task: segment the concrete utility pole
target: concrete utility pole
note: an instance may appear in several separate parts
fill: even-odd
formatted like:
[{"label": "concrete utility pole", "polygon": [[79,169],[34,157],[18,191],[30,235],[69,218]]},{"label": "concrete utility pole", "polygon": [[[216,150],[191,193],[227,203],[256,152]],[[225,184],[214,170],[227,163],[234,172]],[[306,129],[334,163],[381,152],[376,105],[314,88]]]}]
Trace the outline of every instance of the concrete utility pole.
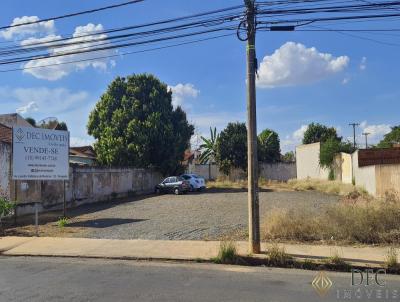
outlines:
[{"label": "concrete utility pole", "polygon": [[364,148],[368,149],[368,135],[370,135],[370,133],[366,132],[365,132],[361,134],[365,136],[365,145],[366,147]]},{"label": "concrete utility pole", "polygon": [[256,110],[256,64],[255,40],[256,34],[255,14],[256,15],[254,0],[245,0],[245,4],[247,8],[247,18],[246,22],[247,28],[247,113],[248,125],[247,129],[248,157],[248,197],[249,231],[249,253],[260,253],[260,233],[259,210],[258,185],[258,178],[257,135]]},{"label": "concrete utility pole", "polygon": [[359,123],[351,123],[348,125],[353,127],[353,139],[354,149],[358,148],[357,147],[356,142],[356,127],[360,125]]}]

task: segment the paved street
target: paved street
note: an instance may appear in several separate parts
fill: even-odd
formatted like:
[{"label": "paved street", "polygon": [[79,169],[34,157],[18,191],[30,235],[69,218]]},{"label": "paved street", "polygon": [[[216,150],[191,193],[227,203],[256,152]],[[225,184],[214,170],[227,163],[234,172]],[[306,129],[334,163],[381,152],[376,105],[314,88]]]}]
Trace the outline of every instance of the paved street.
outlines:
[{"label": "paved street", "polygon": [[[99,260],[56,258],[13,258],[1,257],[0,262],[0,301],[43,302],[66,301],[70,302],[87,301],[105,302],[114,301],[213,301],[291,301],[299,302],[306,301],[341,301],[335,295],[343,296],[344,289],[353,289],[350,285],[350,274],[327,272],[334,285],[323,300],[318,296],[311,284],[317,272],[270,268],[229,266],[205,264],[193,264]],[[400,289],[400,276],[385,276],[387,286],[383,289]],[[373,295],[368,301],[385,301],[385,299],[375,299]],[[376,290],[373,286],[369,290]]]},{"label": "paved street", "polygon": [[[41,226],[41,236],[64,236],[95,238],[124,239],[179,240],[218,240],[228,235],[235,240],[246,240],[247,224],[248,219],[247,212],[247,192],[240,189],[221,190],[213,189],[202,193],[194,193],[176,196],[171,194],[158,196],[139,196],[130,202],[116,203],[111,202],[87,205],[74,209],[69,210],[68,214],[71,218],[67,227],[61,232],[54,221],[46,226]],[[337,202],[338,196],[325,194],[313,191],[305,192],[273,192],[261,191],[260,196],[260,209],[261,223],[269,211],[274,208],[284,209],[289,208],[299,209],[306,208],[318,210],[329,203]],[[54,215],[60,216],[60,211]],[[24,233],[18,235],[29,235]]]}]

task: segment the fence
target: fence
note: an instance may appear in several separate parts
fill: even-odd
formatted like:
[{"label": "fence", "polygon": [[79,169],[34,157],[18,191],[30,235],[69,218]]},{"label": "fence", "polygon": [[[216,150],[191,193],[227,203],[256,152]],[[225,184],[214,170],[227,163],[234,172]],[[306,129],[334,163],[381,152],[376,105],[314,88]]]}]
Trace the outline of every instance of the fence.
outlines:
[{"label": "fence", "polygon": [[[272,180],[283,181],[287,181],[290,179],[296,179],[296,163],[259,163],[259,176],[265,179]],[[210,165],[193,164],[188,166],[187,173],[192,173],[197,174],[203,176],[206,180],[212,179],[216,179],[220,177],[227,177],[219,171],[217,165],[214,164]],[[229,179],[233,181],[243,180],[247,179],[247,174],[243,170],[239,169],[233,169],[229,175]]]},{"label": "fence", "polygon": [[11,195],[12,199],[17,201],[18,205],[18,215],[33,213],[34,202],[40,202],[39,211],[45,211],[58,209],[62,208],[64,200],[64,193],[68,207],[74,207],[83,204],[101,201],[106,201],[114,198],[127,196],[135,194],[143,194],[153,192],[155,185],[161,181],[162,177],[158,172],[152,170],[144,169],[100,168],[96,167],[90,168],[70,167],[70,180],[65,182],[65,188],[63,181],[11,181]]}]

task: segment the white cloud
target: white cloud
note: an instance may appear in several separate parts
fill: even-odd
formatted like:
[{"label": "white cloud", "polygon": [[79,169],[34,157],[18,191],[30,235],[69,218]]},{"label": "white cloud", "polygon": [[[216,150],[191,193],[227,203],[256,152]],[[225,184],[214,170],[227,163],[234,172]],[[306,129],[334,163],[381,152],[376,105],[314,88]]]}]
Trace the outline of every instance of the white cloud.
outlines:
[{"label": "white cloud", "polygon": [[[51,42],[62,38],[61,36],[52,34],[41,38],[31,37],[28,38],[23,40],[20,42],[21,46],[28,46],[32,44],[40,43],[44,43],[40,45],[42,46],[46,46],[50,44],[50,43]],[[49,43],[45,43],[48,42],[49,42]]]},{"label": "white cloud", "polygon": [[367,58],[365,57],[363,57],[359,66],[360,70],[362,71],[366,70],[367,66]]},{"label": "white cloud", "polygon": [[[52,20],[43,22],[13,27],[0,31],[0,37],[1,37],[7,40],[11,40],[15,37],[21,37],[29,35],[45,34],[49,34],[54,32],[55,28],[54,27],[54,22],[55,21]],[[31,22],[35,22],[41,20],[36,16],[25,16],[21,17],[14,18],[14,19],[11,25],[15,25],[20,24]]]},{"label": "white cloud", "polygon": [[189,83],[185,84],[180,83],[175,86],[168,86],[168,87],[172,92],[172,103],[174,107],[181,106],[182,106],[185,100],[188,99],[193,99],[197,98],[200,93],[201,92],[197,89],[196,89],[194,85]]},{"label": "white cloud", "polygon": [[16,112],[23,115],[29,113],[33,112],[38,111],[39,107],[36,102],[32,102],[34,101],[30,102],[27,105],[23,106],[20,107],[16,109]]},{"label": "white cloud", "polygon": [[342,84],[345,85],[346,85],[350,82],[350,78],[346,77],[342,80]]},{"label": "white cloud", "polygon": [[304,135],[304,134],[308,128],[308,125],[302,125],[300,128],[294,131],[292,136],[294,140],[299,141],[299,142],[303,139]]},{"label": "white cloud", "polygon": [[368,125],[367,121],[363,121],[360,125],[360,129],[361,128],[363,133],[369,133],[368,138],[368,140],[372,143],[376,143],[380,141],[383,137],[383,136],[391,131],[391,125],[387,124]]},{"label": "white cloud", "polygon": [[3,113],[7,113],[7,107],[9,112],[15,111],[16,108],[22,107],[30,102],[34,102],[39,107],[37,111],[31,112],[30,116],[39,121],[44,118],[49,117],[55,117],[60,121],[66,122],[71,135],[71,143],[74,145],[87,145],[94,141],[87,133],[86,127],[90,111],[94,108],[96,101],[99,96],[87,93],[86,91],[74,91],[61,87],[52,89],[44,87],[16,88],[11,88],[6,86],[0,87],[0,99],[8,100],[6,107],[2,107]]},{"label": "white cloud", "polygon": [[[24,64],[24,73],[28,73],[37,78],[53,81],[58,80],[68,75],[72,72],[85,69],[89,67],[105,71],[110,66],[114,66],[115,62],[106,58],[87,61],[84,61],[96,57],[102,57],[115,54],[115,51],[111,50],[105,50],[88,53],[74,54],[63,56],[55,57],[39,60],[32,60]],[[90,23],[85,26],[80,26],[76,27],[73,35],[74,39],[71,40],[62,47],[49,49],[49,55],[58,55],[63,53],[76,52],[82,50],[89,50],[94,48],[98,45],[106,46],[102,40],[106,38],[107,34],[90,35],[103,30],[103,26],[100,24],[95,25],[95,24]],[[31,38],[21,42],[21,45],[28,45],[34,42],[41,42],[37,39]],[[60,36],[51,35],[40,39],[46,42],[60,38]],[[54,65],[46,67],[36,68],[39,66],[43,66],[45,65]],[[72,61],[81,61],[75,63],[65,64]],[[78,42],[80,44],[71,44]]]},{"label": "white cloud", "polygon": [[331,54],[319,52],[315,47],[307,48],[303,44],[291,42],[287,42],[278,49],[270,56],[265,56],[259,68],[259,77],[257,81],[258,87],[265,88],[272,88],[282,86],[293,86],[313,83],[343,71],[349,64],[349,57],[345,56],[335,57]]}]

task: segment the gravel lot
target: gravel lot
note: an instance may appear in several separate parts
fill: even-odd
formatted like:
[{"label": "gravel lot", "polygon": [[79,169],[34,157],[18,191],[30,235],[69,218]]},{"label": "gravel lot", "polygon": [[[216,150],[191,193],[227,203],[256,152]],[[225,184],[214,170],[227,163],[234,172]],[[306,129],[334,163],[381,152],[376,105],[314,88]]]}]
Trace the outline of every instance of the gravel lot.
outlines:
[{"label": "gravel lot", "polygon": [[[213,240],[220,239],[227,235],[232,236],[236,239],[242,239],[247,229],[247,193],[241,189],[222,190],[215,189],[200,193],[193,193],[179,196],[171,195],[137,197],[137,200],[121,203],[105,203],[86,206],[69,211],[69,215],[73,217],[61,236],[120,239],[139,239],[196,240],[202,239]],[[261,224],[266,212],[273,208],[296,208],[311,207],[317,210],[328,203],[337,202],[338,196],[331,195],[315,192],[260,192],[260,206]],[[43,232],[42,236],[49,236],[47,228],[59,229],[53,221],[42,227]],[[61,234],[52,234],[57,237]]]}]

